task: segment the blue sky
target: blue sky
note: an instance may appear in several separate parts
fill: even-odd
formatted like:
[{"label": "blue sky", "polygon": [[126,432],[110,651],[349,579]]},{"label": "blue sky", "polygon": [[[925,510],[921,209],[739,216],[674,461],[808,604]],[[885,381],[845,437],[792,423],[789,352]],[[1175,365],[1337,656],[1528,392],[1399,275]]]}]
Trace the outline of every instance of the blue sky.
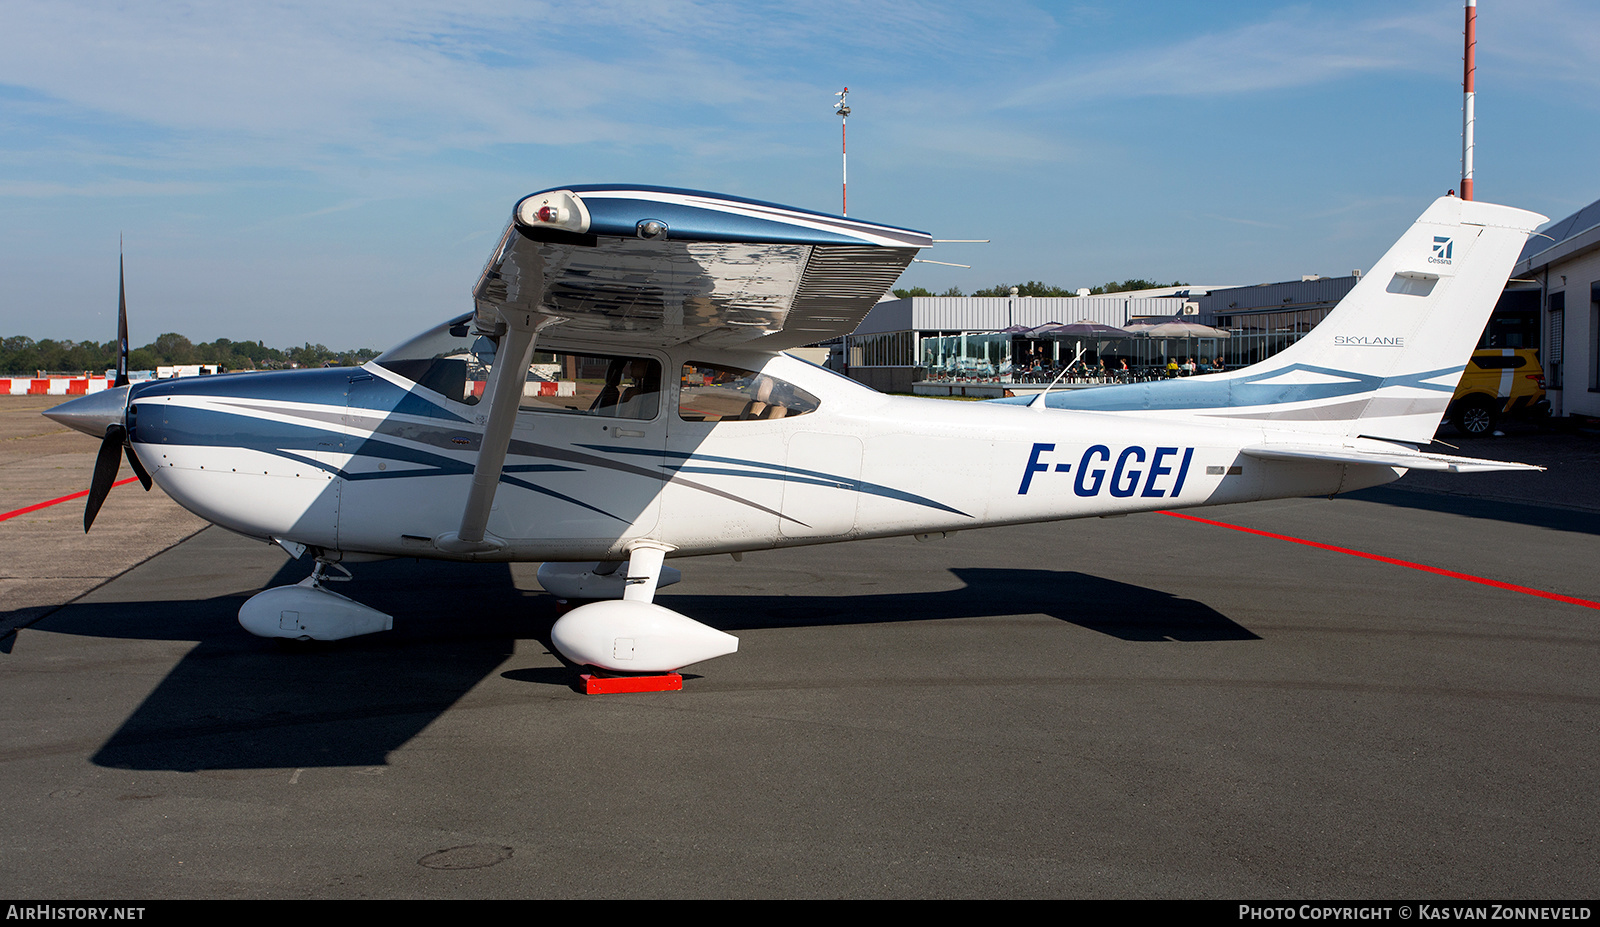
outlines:
[{"label": "blue sky", "polygon": [[[850,215],[956,238],[993,238],[991,245],[939,245],[923,256],[974,265],[971,270],[915,264],[900,284],[975,289],[1029,278],[1077,288],[1135,276],[1204,283],[1257,283],[1368,267],[1431,199],[1459,183],[1461,11],[1460,2],[1225,3],[647,2],[524,3],[496,1],[203,4],[6,0],[0,17],[0,334],[107,341],[114,336],[118,238],[124,237],[134,344],[174,330],[194,338],[383,347],[469,305],[469,289],[519,195],[555,185],[625,181],[705,189],[836,212],[839,205],[839,128],[833,92],[850,86]],[[1483,0],[1479,8],[1477,196],[1561,217],[1600,196],[1600,6],[1580,0]]]}]

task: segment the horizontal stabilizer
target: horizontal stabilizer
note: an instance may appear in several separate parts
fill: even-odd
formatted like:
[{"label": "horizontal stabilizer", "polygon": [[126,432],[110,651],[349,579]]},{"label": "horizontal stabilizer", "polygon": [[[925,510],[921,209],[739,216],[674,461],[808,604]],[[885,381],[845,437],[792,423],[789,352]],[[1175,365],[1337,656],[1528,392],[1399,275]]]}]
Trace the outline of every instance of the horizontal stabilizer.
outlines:
[{"label": "horizontal stabilizer", "polygon": [[1468,473],[1513,470],[1544,471],[1544,467],[1520,463],[1488,460],[1400,449],[1379,451],[1341,447],[1303,446],[1273,444],[1242,448],[1242,454],[1260,459],[1293,461],[1309,460],[1461,473]]}]

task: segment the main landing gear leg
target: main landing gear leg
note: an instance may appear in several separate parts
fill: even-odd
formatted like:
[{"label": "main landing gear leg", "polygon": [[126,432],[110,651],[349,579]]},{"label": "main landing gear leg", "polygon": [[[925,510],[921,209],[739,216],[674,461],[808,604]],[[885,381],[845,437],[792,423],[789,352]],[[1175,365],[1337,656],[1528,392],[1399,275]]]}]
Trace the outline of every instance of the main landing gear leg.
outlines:
[{"label": "main landing gear leg", "polygon": [[[348,569],[340,564],[318,559],[311,575],[296,585],[277,587],[263,591],[246,601],[239,611],[239,623],[250,633],[263,637],[297,640],[335,640],[393,629],[393,618],[388,615],[323,588],[322,583],[349,581],[352,577]],[[330,566],[344,575],[333,576],[326,573]]]},{"label": "main landing gear leg", "polygon": [[[616,561],[574,563],[546,562],[540,566],[537,575],[540,585],[564,605],[570,601],[626,598],[630,588],[629,575],[636,569],[634,561]],[[657,564],[657,589],[681,581],[681,572],[673,567]]]},{"label": "main landing gear leg", "polygon": [[663,575],[665,554],[674,548],[655,541],[643,540],[631,544],[621,600],[595,602],[579,607],[561,617],[552,628],[552,644],[572,662],[620,674],[667,674],[676,684],[639,685],[643,680],[585,678],[589,691],[634,691],[681,687],[681,679],[674,671],[685,665],[736,652],[738,639],[652,602]]},{"label": "main landing gear leg", "polygon": [[643,542],[630,548],[630,557],[623,596],[624,601],[652,603],[664,564],[665,555],[670,548],[651,542]]}]

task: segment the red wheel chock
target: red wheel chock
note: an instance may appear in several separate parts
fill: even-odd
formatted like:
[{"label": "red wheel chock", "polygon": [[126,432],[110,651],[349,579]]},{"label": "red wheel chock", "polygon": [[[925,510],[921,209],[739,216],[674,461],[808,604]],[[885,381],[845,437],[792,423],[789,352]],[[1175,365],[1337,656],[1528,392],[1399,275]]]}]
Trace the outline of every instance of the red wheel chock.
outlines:
[{"label": "red wheel chock", "polygon": [[583,693],[589,695],[602,694],[649,692],[682,690],[682,676],[676,672],[662,675],[614,677],[605,677],[592,674],[581,674],[580,678],[583,682]]}]

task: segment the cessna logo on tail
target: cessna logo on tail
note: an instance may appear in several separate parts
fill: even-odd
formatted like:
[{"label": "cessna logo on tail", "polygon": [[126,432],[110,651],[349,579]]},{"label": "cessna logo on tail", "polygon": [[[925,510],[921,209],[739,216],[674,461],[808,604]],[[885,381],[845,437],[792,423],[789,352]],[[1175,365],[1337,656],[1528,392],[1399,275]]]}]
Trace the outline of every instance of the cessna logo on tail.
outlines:
[{"label": "cessna logo on tail", "polygon": [[1446,236],[1433,236],[1432,253],[1429,259],[1429,263],[1452,264],[1453,238]]}]

